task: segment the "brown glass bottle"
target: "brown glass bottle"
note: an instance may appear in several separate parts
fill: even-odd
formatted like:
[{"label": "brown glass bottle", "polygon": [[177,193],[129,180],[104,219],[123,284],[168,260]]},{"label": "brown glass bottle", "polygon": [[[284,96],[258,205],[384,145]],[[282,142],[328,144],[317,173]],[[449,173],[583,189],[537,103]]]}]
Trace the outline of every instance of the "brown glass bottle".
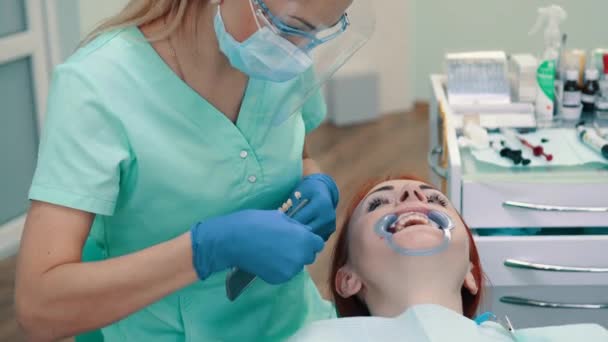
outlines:
[{"label": "brown glass bottle", "polygon": [[597,69],[588,69],[585,73],[585,83],[582,90],[582,96],[583,112],[590,113],[595,112],[595,104],[598,92],[599,92],[599,73]]}]

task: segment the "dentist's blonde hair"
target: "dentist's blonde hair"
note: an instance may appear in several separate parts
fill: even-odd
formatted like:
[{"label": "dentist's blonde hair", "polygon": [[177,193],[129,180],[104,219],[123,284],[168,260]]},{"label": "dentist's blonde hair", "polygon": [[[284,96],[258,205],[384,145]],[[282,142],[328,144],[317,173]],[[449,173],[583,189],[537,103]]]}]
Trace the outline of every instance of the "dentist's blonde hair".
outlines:
[{"label": "dentist's blonde hair", "polygon": [[89,42],[101,34],[105,32],[130,26],[137,26],[150,23],[161,18],[168,18],[166,28],[160,31],[156,32],[150,40],[161,40],[166,38],[170,35],[183,24],[188,9],[192,7],[200,8],[200,6],[208,1],[219,4],[220,0],[130,0],[123,10],[119,13],[103,22],[86,37],[83,44]]}]

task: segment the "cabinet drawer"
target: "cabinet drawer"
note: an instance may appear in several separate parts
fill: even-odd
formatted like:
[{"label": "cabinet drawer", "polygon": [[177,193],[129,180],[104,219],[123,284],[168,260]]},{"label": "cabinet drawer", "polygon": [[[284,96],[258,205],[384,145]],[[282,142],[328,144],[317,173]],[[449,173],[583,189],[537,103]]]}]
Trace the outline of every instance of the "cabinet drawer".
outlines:
[{"label": "cabinet drawer", "polygon": [[[523,328],[571,324],[596,323],[608,328],[608,293],[605,286],[561,286],[503,287],[488,287],[482,310],[492,311],[500,318],[508,316],[515,329]],[[563,308],[564,304],[568,306],[596,306],[604,308]],[[517,304],[506,302],[515,300]],[[543,307],[538,305],[548,305]]]},{"label": "cabinet drawer", "polygon": [[464,181],[462,185],[462,213],[465,220],[471,228],[508,228],[531,227],[608,227],[608,184],[568,184],[540,183],[481,183]]},{"label": "cabinet drawer", "polygon": [[563,286],[605,286],[608,296],[608,236],[543,236],[521,237],[475,237],[477,246],[481,259],[483,269],[489,282],[494,286],[533,286],[540,285]]}]

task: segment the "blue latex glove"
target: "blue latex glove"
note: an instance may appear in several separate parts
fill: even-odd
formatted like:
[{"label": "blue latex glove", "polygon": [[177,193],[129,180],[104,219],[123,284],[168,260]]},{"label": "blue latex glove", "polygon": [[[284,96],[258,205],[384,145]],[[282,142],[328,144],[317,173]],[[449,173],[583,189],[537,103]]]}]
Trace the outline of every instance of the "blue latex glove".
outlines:
[{"label": "blue latex glove", "polygon": [[[292,218],[305,225],[310,226],[313,232],[321,236],[326,242],[336,229],[336,210],[339,200],[339,192],[336,184],[332,178],[325,174],[313,174],[303,178],[303,179],[296,187],[290,198],[293,202],[293,207],[303,199],[308,199],[309,203],[305,207],[295,214]],[[296,192],[302,193],[301,200],[295,197]]]},{"label": "blue latex glove", "polygon": [[288,217],[284,214],[276,210],[245,210],[221,217],[213,218],[196,224],[192,227],[191,232],[194,267],[200,279],[204,280],[212,274],[233,267],[237,267],[243,270],[256,275],[268,283],[273,284],[280,284],[288,281],[303,270],[304,266],[313,263],[317,254],[324,248],[324,240],[312,232],[310,228]]}]

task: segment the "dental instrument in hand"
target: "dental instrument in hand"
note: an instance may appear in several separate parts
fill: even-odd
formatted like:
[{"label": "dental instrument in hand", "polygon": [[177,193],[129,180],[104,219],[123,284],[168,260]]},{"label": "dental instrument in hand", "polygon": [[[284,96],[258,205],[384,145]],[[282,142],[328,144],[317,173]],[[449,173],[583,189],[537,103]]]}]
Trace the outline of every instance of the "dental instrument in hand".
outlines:
[{"label": "dental instrument in hand", "polygon": [[[385,239],[391,249],[402,255],[411,256],[429,256],[437,254],[447,249],[451,240],[451,232],[455,227],[455,226],[451,218],[445,213],[433,210],[426,214],[432,226],[442,230],[443,236],[441,244],[435,247],[426,249],[410,249],[399,246],[394,240],[394,235],[399,233],[403,229],[409,229],[406,227],[398,231],[397,225],[400,218],[404,216],[404,215],[399,216],[395,214],[390,214],[382,217],[375,225],[374,229],[377,235]],[[408,213],[407,215],[416,215],[421,213]]]},{"label": "dental instrument in hand", "polygon": [[[253,282],[258,277],[255,275],[235,267],[227,274],[225,286],[227,298],[231,301],[235,301]],[[285,212],[287,216],[291,218],[295,215],[309,203],[308,199],[302,199],[295,207],[291,208],[292,203],[288,200],[279,210]],[[299,197],[296,193],[296,198]]]}]

